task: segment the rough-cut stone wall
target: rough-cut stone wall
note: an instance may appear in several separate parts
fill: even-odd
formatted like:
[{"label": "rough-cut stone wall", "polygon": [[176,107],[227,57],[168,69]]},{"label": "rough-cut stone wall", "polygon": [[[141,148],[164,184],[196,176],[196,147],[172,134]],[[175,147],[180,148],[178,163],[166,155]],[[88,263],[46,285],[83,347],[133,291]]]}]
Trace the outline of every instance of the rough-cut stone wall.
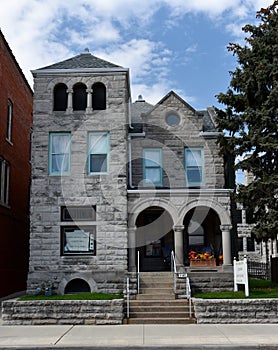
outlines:
[{"label": "rough-cut stone wall", "polygon": [[[219,154],[219,148],[216,142],[216,136],[209,138],[202,136],[203,120],[199,115],[173,95],[170,95],[162,104],[157,107],[148,115],[143,117],[145,137],[136,137],[132,138],[133,182],[133,186],[142,186],[143,175],[142,173],[143,163],[142,165],[143,148],[162,148],[163,155],[162,159],[163,173],[163,187],[177,188],[186,187],[184,164],[184,147],[199,147],[204,149],[204,183],[202,187],[207,188],[224,188],[224,170],[223,159]],[[165,118],[170,111],[178,114],[180,117],[180,124],[176,126],[171,126],[167,125]]]},{"label": "rough-cut stone wall", "polygon": [[122,324],[124,316],[123,309],[124,302],[123,299],[115,299],[110,301],[96,300],[78,300],[72,301],[68,300],[58,301],[51,300],[47,301],[23,301],[11,300],[3,302],[2,311],[2,319],[4,325],[28,325],[63,324],[84,325]]},{"label": "rough-cut stone wall", "polygon": [[[127,182],[126,164],[127,158],[126,123],[127,119],[126,108],[128,85],[126,72],[114,72],[107,74],[70,74],[53,75],[41,72],[35,74],[33,150],[32,166],[31,211],[30,264],[28,282],[28,292],[32,294],[43,281],[56,281],[58,285],[58,293],[64,293],[64,288],[71,279],[84,279],[89,285],[91,290],[98,290],[104,292],[121,292],[123,276],[127,269],[127,200],[126,196]],[[96,206],[96,256],[61,256],[61,228],[64,224],[61,220],[61,206]],[[53,89],[55,85],[61,82],[71,88],[76,82],[81,82],[89,88],[96,82],[102,82],[106,87],[107,110],[91,111],[73,111],[57,112],[53,111]],[[48,176],[48,170],[49,136],[50,132],[71,132],[71,171],[69,176]],[[109,173],[101,175],[88,175],[88,132],[109,132],[110,146]],[[71,225],[91,225],[92,222],[73,223]]]},{"label": "rough-cut stone wall", "polygon": [[209,299],[199,299],[193,298],[195,316],[197,320],[197,323],[259,323],[278,323],[278,299]]}]

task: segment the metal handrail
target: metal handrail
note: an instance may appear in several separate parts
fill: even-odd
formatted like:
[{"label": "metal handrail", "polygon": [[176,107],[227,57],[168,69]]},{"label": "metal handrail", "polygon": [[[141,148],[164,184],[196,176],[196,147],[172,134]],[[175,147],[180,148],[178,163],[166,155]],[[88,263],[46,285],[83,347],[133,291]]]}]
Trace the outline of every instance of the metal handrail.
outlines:
[{"label": "metal handrail", "polygon": [[186,276],[186,296],[189,301],[189,310],[190,318],[192,318],[192,305],[191,294],[191,290],[190,281],[188,276]]},{"label": "metal handrail", "polygon": [[129,281],[129,277],[127,277],[127,285],[126,289],[127,297],[127,318],[131,317],[130,316],[130,292]]},{"label": "metal handrail", "polygon": [[176,283],[177,285],[176,277],[177,271],[175,257],[174,251],[171,251],[171,268],[174,273],[174,292],[176,295]]},{"label": "metal handrail", "polygon": [[137,293],[140,294],[140,264],[139,266],[140,262],[140,253],[138,249],[137,256]]},{"label": "metal handrail", "polygon": [[[187,279],[185,280],[186,286],[186,298],[188,299],[189,303],[189,314],[191,319],[192,317],[192,308],[191,291],[190,280],[187,274],[186,274],[185,278]],[[171,268],[174,273],[174,292],[176,295],[177,283],[177,269],[175,257],[174,251],[171,251]]]}]

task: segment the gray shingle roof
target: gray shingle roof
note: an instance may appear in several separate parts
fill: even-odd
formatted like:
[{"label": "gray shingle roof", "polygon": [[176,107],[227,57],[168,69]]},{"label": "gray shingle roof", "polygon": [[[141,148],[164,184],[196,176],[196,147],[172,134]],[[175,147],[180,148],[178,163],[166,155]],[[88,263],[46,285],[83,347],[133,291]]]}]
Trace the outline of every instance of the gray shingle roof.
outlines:
[{"label": "gray shingle roof", "polygon": [[112,63],[99,58],[95,56],[88,52],[85,52],[73,57],[63,61],[44,67],[43,67],[38,70],[51,69],[76,69],[97,68],[123,68],[120,66],[116,65]]}]

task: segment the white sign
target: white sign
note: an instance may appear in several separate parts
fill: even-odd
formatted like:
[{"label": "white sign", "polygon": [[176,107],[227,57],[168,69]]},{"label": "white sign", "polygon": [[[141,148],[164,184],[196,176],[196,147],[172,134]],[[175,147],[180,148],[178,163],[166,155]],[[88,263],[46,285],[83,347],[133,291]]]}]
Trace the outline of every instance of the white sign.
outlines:
[{"label": "white sign", "polygon": [[234,260],[234,291],[237,292],[238,290],[238,284],[244,284],[245,286],[245,296],[249,296],[248,274],[247,264],[247,260],[245,257],[244,260],[240,261],[238,261]]},{"label": "white sign", "polygon": [[71,232],[66,232],[67,250],[70,251],[74,251],[87,252],[89,249],[89,233],[85,232],[82,230],[75,230]]}]

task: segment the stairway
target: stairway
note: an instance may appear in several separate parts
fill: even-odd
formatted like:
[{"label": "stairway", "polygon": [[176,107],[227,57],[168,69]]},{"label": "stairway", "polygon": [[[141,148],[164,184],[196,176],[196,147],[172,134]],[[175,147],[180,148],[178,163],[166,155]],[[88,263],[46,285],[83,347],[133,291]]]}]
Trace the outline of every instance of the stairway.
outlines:
[{"label": "stairway", "polygon": [[195,317],[190,318],[189,309],[189,303],[187,299],[176,299],[173,289],[173,272],[144,272],[140,274],[140,294],[137,294],[135,300],[130,300],[130,317],[126,321],[127,324],[178,324],[195,323]]}]

